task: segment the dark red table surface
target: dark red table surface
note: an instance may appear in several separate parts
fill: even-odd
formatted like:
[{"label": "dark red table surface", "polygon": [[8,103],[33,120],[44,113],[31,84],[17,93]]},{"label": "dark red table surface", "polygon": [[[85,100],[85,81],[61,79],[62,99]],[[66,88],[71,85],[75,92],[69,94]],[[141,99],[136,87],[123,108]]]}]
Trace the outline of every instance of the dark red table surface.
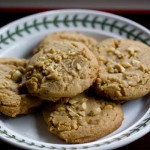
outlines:
[{"label": "dark red table surface", "polygon": [[[2,10],[0,8],[0,27],[4,26],[5,25],[10,22],[23,17],[26,16],[30,15],[37,12],[31,11],[15,11],[15,12],[11,10],[12,11],[6,10],[8,11]],[[149,150],[150,148],[150,133],[148,133],[148,134],[139,139],[134,142],[131,143],[127,145],[117,149],[118,150]],[[150,13],[146,13],[146,12],[143,14],[138,13],[137,11],[135,14],[133,10],[131,15],[129,12],[123,13],[119,13],[118,15],[125,17],[137,22],[146,27],[149,29],[150,29]],[[21,148],[16,147],[5,142],[1,140],[0,141],[0,150],[6,150],[4,149],[13,150],[21,150]]]}]

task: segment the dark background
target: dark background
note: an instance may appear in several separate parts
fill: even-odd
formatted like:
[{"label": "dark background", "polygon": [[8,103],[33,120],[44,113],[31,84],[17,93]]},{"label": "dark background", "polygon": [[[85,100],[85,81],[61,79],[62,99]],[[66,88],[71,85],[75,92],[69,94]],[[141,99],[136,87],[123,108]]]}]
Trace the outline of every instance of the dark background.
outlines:
[{"label": "dark background", "polygon": [[[0,27],[4,26],[5,25],[10,22],[23,17],[26,16],[33,14],[40,11],[36,10],[18,10],[16,11],[12,10],[0,10]],[[126,12],[120,11],[113,11],[112,13],[118,14],[119,15],[130,19],[137,22],[146,27],[149,29],[150,29],[150,12],[145,12],[147,11],[141,12],[135,11],[137,12],[131,11],[124,11]],[[125,146],[118,149],[117,150],[136,150],[146,150],[150,149],[150,133],[148,133],[148,134],[144,136],[136,141],[130,144]],[[8,144],[0,140],[0,149],[6,149],[21,150],[21,149]]]}]

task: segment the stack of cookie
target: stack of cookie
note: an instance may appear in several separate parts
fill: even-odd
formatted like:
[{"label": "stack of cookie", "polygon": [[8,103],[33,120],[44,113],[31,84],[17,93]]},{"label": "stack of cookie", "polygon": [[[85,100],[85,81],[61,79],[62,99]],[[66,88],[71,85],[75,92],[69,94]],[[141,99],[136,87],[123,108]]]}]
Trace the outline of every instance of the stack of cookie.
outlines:
[{"label": "stack of cookie", "polygon": [[43,110],[44,119],[48,126],[49,131],[65,141],[67,143],[84,143],[93,141],[110,133],[119,128],[124,118],[122,108],[120,102],[125,101],[132,100],[143,96],[150,92],[150,82],[149,78],[150,74],[150,48],[146,45],[140,42],[124,39],[120,40],[116,39],[109,39],[99,42],[92,38],[75,32],[59,32],[46,36],[40,43],[34,51],[34,54],[28,61],[23,59],[0,59],[1,74],[0,97],[0,112],[13,118],[19,114],[25,114],[30,112],[43,103],[41,102],[50,101]]},{"label": "stack of cookie", "polygon": [[0,58],[0,112],[6,115],[11,117],[15,117],[19,114],[27,114],[31,112],[33,112],[34,109],[42,104],[42,102],[39,98],[31,96],[32,95],[28,93],[25,87],[22,82],[23,80],[23,75],[25,74],[26,70],[27,69],[25,69],[28,62],[28,61],[24,59],[10,58]]}]

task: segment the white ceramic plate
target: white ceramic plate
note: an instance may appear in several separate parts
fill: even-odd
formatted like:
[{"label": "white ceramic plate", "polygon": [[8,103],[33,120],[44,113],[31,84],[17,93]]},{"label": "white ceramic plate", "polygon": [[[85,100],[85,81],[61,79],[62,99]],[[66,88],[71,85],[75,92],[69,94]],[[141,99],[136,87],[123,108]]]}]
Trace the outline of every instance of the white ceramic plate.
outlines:
[{"label": "white ceramic plate", "polygon": [[[41,13],[24,18],[9,24],[4,27],[0,29],[0,57],[27,57],[30,55],[31,51],[36,45],[45,35],[49,33],[67,30],[68,31],[78,31],[83,33],[94,37],[98,39],[98,40],[110,37],[124,38],[123,37],[142,41],[149,45],[150,45],[150,31],[138,24],[134,22],[124,18],[114,15],[108,13],[86,10],[56,10],[58,11],[53,11]],[[20,147],[31,149],[38,149],[42,150],[49,149],[72,149],[70,150],[79,149],[113,149],[127,144],[139,138],[144,135],[150,131],[150,94],[144,97],[137,100],[125,103],[123,106],[125,117],[122,125],[119,129],[112,133],[96,141],[90,143],[82,144],[66,144],[53,135],[47,131],[47,127],[42,118],[42,115],[39,113],[31,115],[20,116],[13,119],[2,116],[0,116],[0,135],[1,139]]]}]

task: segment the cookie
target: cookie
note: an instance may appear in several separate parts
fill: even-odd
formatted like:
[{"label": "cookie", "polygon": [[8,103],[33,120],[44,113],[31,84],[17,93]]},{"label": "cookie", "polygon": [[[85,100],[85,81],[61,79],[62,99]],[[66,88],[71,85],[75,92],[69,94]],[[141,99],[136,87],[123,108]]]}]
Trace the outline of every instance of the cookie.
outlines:
[{"label": "cookie", "polygon": [[0,112],[6,115],[11,117],[15,117],[20,114],[26,114],[32,112],[32,109],[38,106],[43,102],[37,98],[33,97],[28,94],[23,93],[19,93],[22,92],[18,89],[20,89],[20,85],[22,81],[23,74],[25,73],[25,69],[27,62],[25,59],[21,59],[5,58],[0,58]]},{"label": "cookie", "polygon": [[82,92],[90,87],[96,79],[98,70],[98,63],[96,58],[92,52],[83,44],[79,42],[63,41],[53,41],[48,43],[47,48],[44,49],[38,53],[33,56],[30,60],[27,67],[26,80],[27,78],[26,85],[27,87],[29,92],[33,95],[37,96],[43,99],[52,100],[54,101],[59,99],[62,97],[71,97],[76,95]]},{"label": "cookie", "polygon": [[149,81],[150,73],[150,47],[138,41],[129,40],[125,39],[120,40],[118,39],[106,39],[98,44],[95,49],[94,52],[99,62],[99,72],[96,81],[93,86],[97,93],[111,99],[116,100],[130,100],[138,98],[143,96],[150,92],[150,79]]},{"label": "cookie", "polygon": [[98,43],[97,42],[94,38],[90,37],[87,36],[77,32],[55,32],[57,33],[50,34],[46,36],[45,37],[40,43],[38,46],[34,51],[34,53],[38,52],[39,50],[47,45],[47,43],[51,42],[53,40],[66,40],[80,42],[84,44],[91,50],[92,50],[94,45]]},{"label": "cookie", "polygon": [[93,141],[98,139],[112,132],[118,128],[119,128],[122,123],[124,117],[121,105],[116,103],[107,101],[97,96],[90,95],[86,93],[84,93],[72,98],[64,98],[56,104],[54,106],[50,105],[46,108],[43,110],[43,114],[45,122],[47,123],[49,132],[52,133],[62,139],[67,143],[76,144],[81,143],[85,143]]}]

